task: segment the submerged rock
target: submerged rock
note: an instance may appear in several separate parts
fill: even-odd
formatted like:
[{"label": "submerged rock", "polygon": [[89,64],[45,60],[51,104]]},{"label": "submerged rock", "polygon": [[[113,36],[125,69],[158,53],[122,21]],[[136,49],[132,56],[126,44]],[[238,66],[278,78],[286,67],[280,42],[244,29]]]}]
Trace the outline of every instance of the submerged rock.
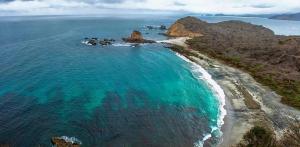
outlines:
[{"label": "submerged rock", "polygon": [[156,29],[165,30],[168,28],[164,25],[156,26],[154,26],[149,25],[145,27],[150,30]]},{"label": "submerged rock", "polygon": [[93,39],[91,39],[87,41],[88,46],[89,45],[93,45],[93,46],[97,45],[97,40]]},{"label": "submerged rock", "polygon": [[51,141],[53,145],[53,146],[58,147],[80,147],[81,143],[82,145],[81,141],[74,137],[60,136],[62,137],[52,137]]},{"label": "submerged rock", "polygon": [[87,37],[83,39],[85,40],[81,42],[83,43],[83,44],[96,46],[98,43],[103,46],[112,45],[113,41],[114,43],[115,41],[114,39],[110,39],[104,38],[106,39],[101,40],[98,38],[89,38]]},{"label": "submerged rock", "polygon": [[123,38],[123,41],[130,43],[155,43],[155,41],[151,40],[147,40],[143,38],[142,33],[138,31],[133,31],[130,37],[126,38]]},{"label": "submerged rock", "polygon": [[145,26],[150,30],[154,29],[154,27],[152,26]]},{"label": "submerged rock", "polygon": [[113,42],[103,40],[99,41],[99,44],[103,46],[109,45],[113,44],[111,43]]},{"label": "submerged rock", "polygon": [[168,28],[164,25],[161,25],[160,28],[160,30],[166,30]]},{"label": "submerged rock", "polygon": [[99,44],[103,46],[112,45],[113,41],[114,42],[116,41],[113,39],[109,39],[105,38],[105,39],[99,41]]}]

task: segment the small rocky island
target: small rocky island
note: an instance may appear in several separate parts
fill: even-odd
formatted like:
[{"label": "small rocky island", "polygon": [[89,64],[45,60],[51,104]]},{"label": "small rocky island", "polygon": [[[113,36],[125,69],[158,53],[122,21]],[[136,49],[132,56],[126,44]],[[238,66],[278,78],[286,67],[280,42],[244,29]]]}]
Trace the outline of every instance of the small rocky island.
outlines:
[{"label": "small rocky island", "polygon": [[123,38],[123,41],[129,43],[156,43],[156,41],[144,39],[141,32],[135,30],[135,31],[132,32],[131,36],[127,38]]},{"label": "small rocky island", "polygon": [[113,39],[109,39],[105,38],[101,40],[102,39],[97,38],[93,37],[95,38],[85,38],[83,42],[81,42],[87,45],[97,46],[96,45],[98,44],[102,46],[112,45],[113,41],[114,42],[116,41]]},{"label": "small rocky island", "polygon": [[80,147],[81,143],[82,145],[81,140],[80,142],[77,138],[73,137],[61,136],[63,137],[52,137],[51,141],[54,147]]},{"label": "small rocky island", "polygon": [[164,25],[157,26],[147,25],[146,28],[150,30],[158,29],[161,30],[167,30],[167,27]]}]

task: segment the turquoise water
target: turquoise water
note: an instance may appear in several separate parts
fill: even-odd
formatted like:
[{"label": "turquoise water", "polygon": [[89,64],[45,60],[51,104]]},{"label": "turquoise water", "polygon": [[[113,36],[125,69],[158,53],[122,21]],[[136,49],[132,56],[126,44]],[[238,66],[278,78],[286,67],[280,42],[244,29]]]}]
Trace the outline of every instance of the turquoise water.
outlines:
[{"label": "turquoise water", "polygon": [[[0,22],[1,27],[0,32],[0,123],[0,143],[26,147],[41,145],[50,146],[50,138],[54,136],[74,136],[83,142],[82,146],[192,146],[206,135],[211,132],[211,127],[216,127],[219,113],[218,102],[212,91],[205,82],[197,79],[196,75],[191,72],[191,65],[180,58],[174,53],[160,44],[143,45],[136,47],[127,46],[121,42],[120,38],[128,36],[132,30],[141,30],[144,34],[149,33],[146,37],[158,40],[166,39],[159,35],[160,30],[145,30],[144,25],[156,25],[173,23],[171,19],[166,18],[162,19],[148,20],[137,18],[132,19],[118,18],[75,18],[71,17],[63,18],[33,18],[5,19]],[[118,46],[87,46],[81,43],[84,37],[116,38]]]},{"label": "turquoise water", "polygon": [[[153,44],[131,47],[121,41],[122,37],[128,36],[132,30],[138,30],[143,32],[146,38],[157,40],[162,40],[167,38],[157,34],[163,31],[145,29],[144,25],[157,25],[164,24],[169,26],[180,16],[174,17],[153,16],[145,18],[112,18],[90,17],[52,17],[1,17],[0,23],[0,144],[8,144],[19,147],[46,146],[51,146],[50,138],[54,136],[73,136],[82,141],[82,146],[173,146],[193,146],[211,133],[211,128],[217,127],[219,112],[219,102],[213,91],[199,72],[194,72],[196,67],[180,58],[173,52],[159,44]],[[257,18],[213,17],[200,17],[210,22],[232,19],[238,19],[270,27],[278,34],[300,34],[299,22],[277,21]],[[84,37],[114,38],[118,41],[112,46],[87,46],[81,43]],[[213,132],[210,142],[214,145],[218,140],[218,133]],[[287,25],[295,30],[286,29]]]}]

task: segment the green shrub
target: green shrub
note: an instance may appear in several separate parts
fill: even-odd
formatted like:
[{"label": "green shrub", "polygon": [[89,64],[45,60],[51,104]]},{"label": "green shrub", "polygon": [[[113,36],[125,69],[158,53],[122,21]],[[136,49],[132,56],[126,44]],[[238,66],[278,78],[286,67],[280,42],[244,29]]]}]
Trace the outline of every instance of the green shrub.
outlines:
[{"label": "green shrub", "polygon": [[258,126],[254,126],[249,132],[244,135],[243,140],[240,144],[236,145],[239,147],[276,147],[276,140],[274,136],[270,131],[263,127]]}]

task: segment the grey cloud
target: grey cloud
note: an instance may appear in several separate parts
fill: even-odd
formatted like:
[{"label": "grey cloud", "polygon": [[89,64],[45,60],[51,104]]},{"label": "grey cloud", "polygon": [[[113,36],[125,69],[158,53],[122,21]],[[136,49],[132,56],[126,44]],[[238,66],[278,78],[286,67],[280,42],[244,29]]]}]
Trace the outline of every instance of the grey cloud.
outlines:
[{"label": "grey cloud", "polygon": [[175,3],[174,1],[174,5],[177,6],[186,6],[186,4],[182,3],[176,1]]},{"label": "grey cloud", "polygon": [[257,5],[251,5],[251,7],[256,8],[270,8],[275,7],[273,5],[265,4],[261,4]]}]

